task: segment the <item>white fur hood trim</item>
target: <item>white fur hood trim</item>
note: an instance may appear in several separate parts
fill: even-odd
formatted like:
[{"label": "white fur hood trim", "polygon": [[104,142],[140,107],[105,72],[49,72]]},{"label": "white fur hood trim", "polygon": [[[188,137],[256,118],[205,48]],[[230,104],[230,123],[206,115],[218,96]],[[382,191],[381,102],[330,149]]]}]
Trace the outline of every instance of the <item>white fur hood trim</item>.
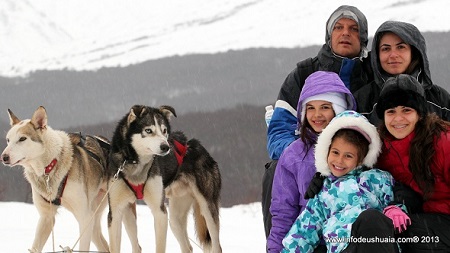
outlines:
[{"label": "white fur hood trim", "polygon": [[328,166],[327,161],[328,153],[332,138],[338,130],[346,128],[354,129],[355,128],[365,133],[365,135],[369,136],[371,140],[368,153],[363,160],[363,164],[370,168],[375,164],[381,151],[381,147],[382,143],[378,133],[376,127],[369,122],[364,116],[354,111],[344,111],[336,116],[322,132],[319,136],[315,148],[315,160],[316,170],[326,177],[332,174]]}]

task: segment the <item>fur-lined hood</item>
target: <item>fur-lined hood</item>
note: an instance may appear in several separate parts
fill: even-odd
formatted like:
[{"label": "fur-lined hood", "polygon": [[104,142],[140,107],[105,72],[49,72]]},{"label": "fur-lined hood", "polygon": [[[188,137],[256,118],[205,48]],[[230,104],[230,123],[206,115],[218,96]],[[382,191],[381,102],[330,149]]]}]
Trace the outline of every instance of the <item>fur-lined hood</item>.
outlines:
[{"label": "fur-lined hood", "polygon": [[317,171],[326,176],[332,175],[328,166],[327,159],[332,138],[339,129],[354,129],[370,139],[369,150],[366,156],[363,160],[363,166],[371,167],[375,164],[381,151],[382,142],[375,126],[370,123],[364,116],[354,111],[347,110],[335,116],[326,128],[322,132],[319,136],[315,149],[315,163]]}]

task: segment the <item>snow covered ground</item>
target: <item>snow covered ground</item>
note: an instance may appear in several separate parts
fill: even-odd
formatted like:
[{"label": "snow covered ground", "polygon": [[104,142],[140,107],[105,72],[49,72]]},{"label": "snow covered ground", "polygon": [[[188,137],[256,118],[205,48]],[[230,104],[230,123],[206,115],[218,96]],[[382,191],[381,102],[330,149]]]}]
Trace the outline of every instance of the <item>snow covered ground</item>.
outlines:
[{"label": "snow covered ground", "polygon": [[[221,221],[221,225],[220,236],[223,252],[237,253],[252,252],[265,252],[265,240],[261,210],[261,203],[253,203],[246,205],[240,205],[229,208],[222,208],[220,213]],[[31,204],[12,202],[0,202],[0,252],[17,253],[21,252],[26,253],[31,246],[34,238],[34,233],[38,217],[37,209]],[[73,215],[64,208],[60,208],[59,214],[56,217],[56,221],[54,229],[54,239],[55,251],[61,251],[60,245],[66,247],[77,250],[79,245],[74,246],[78,239],[78,225]],[[137,205],[138,219],[138,231],[140,243],[143,252],[154,252],[154,241],[153,218],[149,208],[144,205]],[[169,228],[167,243],[167,253],[180,252],[178,244]],[[192,240],[191,243],[194,249],[194,253],[202,252],[197,243],[193,227],[193,221],[190,217],[188,227],[188,232]],[[122,232],[122,252],[131,252],[131,247],[125,231]],[[44,252],[53,252],[53,246],[52,237],[51,235],[43,251]],[[105,209],[103,229],[105,238],[108,240],[108,234],[106,224],[106,216],[107,212]],[[92,243],[91,250],[96,250]]]}]

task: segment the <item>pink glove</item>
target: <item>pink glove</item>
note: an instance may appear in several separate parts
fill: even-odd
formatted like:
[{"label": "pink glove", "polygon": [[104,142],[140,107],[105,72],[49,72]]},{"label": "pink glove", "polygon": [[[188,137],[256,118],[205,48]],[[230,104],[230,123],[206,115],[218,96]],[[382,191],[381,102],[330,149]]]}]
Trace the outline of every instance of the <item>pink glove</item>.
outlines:
[{"label": "pink glove", "polygon": [[393,221],[394,228],[400,233],[406,230],[407,225],[411,225],[411,221],[407,214],[404,213],[402,209],[395,205],[391,205],[386,207],[383,211],[384,214]]}]

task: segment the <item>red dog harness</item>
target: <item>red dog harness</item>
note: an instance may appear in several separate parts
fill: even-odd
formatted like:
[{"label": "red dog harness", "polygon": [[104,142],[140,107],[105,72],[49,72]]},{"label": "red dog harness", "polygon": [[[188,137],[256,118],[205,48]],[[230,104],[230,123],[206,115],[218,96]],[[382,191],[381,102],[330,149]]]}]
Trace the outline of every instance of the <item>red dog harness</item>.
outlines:
[{"label": "red dog harness", "polygon": [[[61,205],[61,199],[67,182],[68,174],[67,174],[59,185],[57,194],[55,199],[50,201],[43,196],[41,197],[48,202],[50,202],[55,205]],[[53,159],[49,165],[45,167],[44,175],[45,177],[49,177],[49,175],[56,165],[57,164],[57,160],[55,159]]]},{"label": "red dog harness", "polygon": [[[75,144],[82,148],[93,158],[101,165],[104,167],[107,165],[104,165],[99,157],[95,154],[85,147],[86,136],[82,135],[80,131],[79,133],[70,133],[70,135],[75,135],[79,136],[79,142]],[[68,176],[68,172],[60,184],[58,188],[58,192],[55,199],[51,201],[52,204],[57,205],[61,205],[61,199],[67,182]],[[57,161],[57,159],[53,159],[49,165],[45,167],[45,169],[44,176],[48,178],[45,179],[48,180],[49,175],[54,168],[55,168]],[[102,148],[109,149],[110,147],[109,143],[107,143],[103,140],[94,136],[89,136],[96,140]],[[42,196],[47,202],[51,202],[48,200]]]},{"label": "red dog harness", "polygon": [[174,145],[175,151],[174,153],[177,159],[179,167],[182,164],[184,156],[186,155],[187,147],[187,145],[184,145],[179,142],[175,140],[173,141]]},{"label": "red dog harness", "polygon": [[[175,140],[173,140],[174,148],[174,153],[177,160],[179,166],[181,165],[186,154],[187,149],[187,145],[183,145],[183,144]],[[126,183],[134,193],[137,199],[141,200],[142,198],[143,200],[143,190],[145,186],[145,183],[137,185],[135,185],[131,183],[127,180],[125,180]]]}]

